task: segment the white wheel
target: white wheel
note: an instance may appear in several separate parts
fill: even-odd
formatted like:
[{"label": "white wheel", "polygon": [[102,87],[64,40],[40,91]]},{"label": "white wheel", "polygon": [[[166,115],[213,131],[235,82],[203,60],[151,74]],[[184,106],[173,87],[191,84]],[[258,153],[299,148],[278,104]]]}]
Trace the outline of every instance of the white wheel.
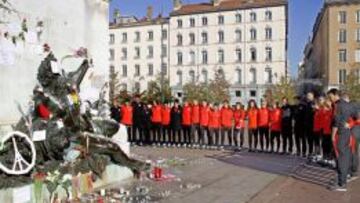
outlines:
[{"label": "white wheel", "polygon": [[[36,157],[36,152],[34,144],[30,138],[25,134],[16,130],[15,132],[11,132],[4,136],[0,137],[1,146],[4,146],[4,149],[2,149],[1,153],[12,153],[13,158],[13,162],[1,163],[0,161],[0,169],[6,173],[12,175],[21,175],[29,173],[35,165]],[[26,147],[30,154],[26,155],[21,154],[19,150],[18,145],[20,145],[22,151]]]}]

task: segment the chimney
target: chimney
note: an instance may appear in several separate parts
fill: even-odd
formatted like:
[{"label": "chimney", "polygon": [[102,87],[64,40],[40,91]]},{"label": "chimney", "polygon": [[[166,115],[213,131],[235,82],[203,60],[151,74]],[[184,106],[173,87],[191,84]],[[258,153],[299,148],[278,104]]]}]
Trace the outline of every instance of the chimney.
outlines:
[{"label": "chimney", "polygon": [[213,5],[214,6],[218,6],[221,2],[223,0],[211,0],[211,1]]},{"label": "chimney", "polygon": [[119,23],[121,16],[120,10],[117,8],[114,10],[113,19],[114,17],[114,23],[116,23],[114,24]]},{"label": "chimney", "polygon": [[178,10],[182,7],[182,3],[181,0],[173,0],[173,6],[174,6],[173,10],[177,11]]},{"label": "chimney", "polygon": [[153,7],[152,6],[148,6],[147,8],[147,12],[146,16],[148,20],[152,20],[153,14]]}]

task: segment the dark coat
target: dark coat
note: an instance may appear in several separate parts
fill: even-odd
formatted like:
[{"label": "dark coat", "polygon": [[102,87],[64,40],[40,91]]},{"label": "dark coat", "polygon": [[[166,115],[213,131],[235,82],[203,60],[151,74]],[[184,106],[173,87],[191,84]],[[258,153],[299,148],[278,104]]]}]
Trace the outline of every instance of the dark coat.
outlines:
[{"label": "dark coat", "polygon": [[290,105],[288,104],[286,105],[285,105],[281,107],[282,111],[282,129],[284,130],[288,130],[286,131],[292,130],[292,117],[293,117],[292,113],[292,109]]},{"label": "dark coat", "polygon": [[140,117],[141,119],[141,127],[144,129],[149,130],[151,127],[151,111],[148,107],[144,105],[141,112],[142,116]]},{"label": "dark coat", "polygon": [[181,130],[182,126],[182,109],[179,105],[179,108],[172,107],[171,112],[171,128],[174,130]]},{"label": "dark coat", "polygon": [[306,104],[303,102],[298,103],[300,104],[295,105],[292,107],[293,111],[293,117],[295,124],[295,130],[300,130],[304,127],[305,121],[305,112]]},{"label": "dark coat", "polygon": [[120,122],[120,111],[119,107],[112,106],[110,110],[111,112],[111,118],[118,122]]},{"label": "dark coat", "polygon": [[303,125],[307,132],[311,132],[313,131],[314,115],[315,111],[314,107],[315,103],[312,101],[307,101],[305,104],[304,117],[304,121]]},{"label": "dark coat", "polygon": [[133,105],[133,126],[136,127],[140,127],[142,124],[142,116],[144,115],[143,110],[143,105],[140,103],[133,102],[132,107]]}]

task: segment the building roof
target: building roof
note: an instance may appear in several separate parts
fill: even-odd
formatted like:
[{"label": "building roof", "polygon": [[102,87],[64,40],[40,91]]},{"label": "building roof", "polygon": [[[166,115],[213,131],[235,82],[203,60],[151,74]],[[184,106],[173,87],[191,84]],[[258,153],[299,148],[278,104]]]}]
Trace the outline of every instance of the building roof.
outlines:
[{"label": "building roof", "polygon": [[136,21],[127,22],[119,23],[110,23],[109,27],[111,28],[109,29],[114,29],[128,27],[142,26],[153,25],[157,25],[164,24],[168,23],[169,19],[169,18],[159,16],[155,18],[149,20],[149,19],[145,17],[141,19],[137,19]]},{"label": "building roof", "polygon": [[182,5],[178,10],[174,10],[170,15],[172,16],[183,15],[195,14],[200,13],[215,12],[232,10],[239,9],[245,9],[254,8],[269,7],[276,6],[287,5],[287,0],[221,0],[219,4],[217,5],[212,4],[214,3],[204,3],[190,4]]}]

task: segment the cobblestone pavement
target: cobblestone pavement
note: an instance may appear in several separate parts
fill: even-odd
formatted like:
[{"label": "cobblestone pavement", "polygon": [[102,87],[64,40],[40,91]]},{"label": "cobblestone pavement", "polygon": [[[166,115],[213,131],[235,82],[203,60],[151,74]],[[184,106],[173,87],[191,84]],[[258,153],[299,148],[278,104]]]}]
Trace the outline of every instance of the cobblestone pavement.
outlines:
[{"label": "cobblestone pavement", "polygon": [[[334,171],[318,168],[312,169],[306,168],[300,171],[307,160],[293,156],[286,156],[270,154],[224,151],[217,151],[171,148],[132,147],[132,154],[137,158],[144,160],[151,160],[159,164],[164,170],[164,174],[173,174],[176,178],[170,181],[153,181],[148,179],[138,180],[133,180],[120,186],[132,191],[140,187],[145,187],[149,189],[148,193],[152,202],[171,202],[232,203],[240,203],[244,202],[257,203],[272,203],[305,202],[309,203],[316,202],[341,202],[351,203],[360,202],[360,181],[355,181],[349,185],[349,192],[345,193],[339,193],[328,191],[321,181],[329,181],[334,175]],[[296,172],[298,177],[300,173],[304,173],[307,179],[301,180],[292,177]]]}]

